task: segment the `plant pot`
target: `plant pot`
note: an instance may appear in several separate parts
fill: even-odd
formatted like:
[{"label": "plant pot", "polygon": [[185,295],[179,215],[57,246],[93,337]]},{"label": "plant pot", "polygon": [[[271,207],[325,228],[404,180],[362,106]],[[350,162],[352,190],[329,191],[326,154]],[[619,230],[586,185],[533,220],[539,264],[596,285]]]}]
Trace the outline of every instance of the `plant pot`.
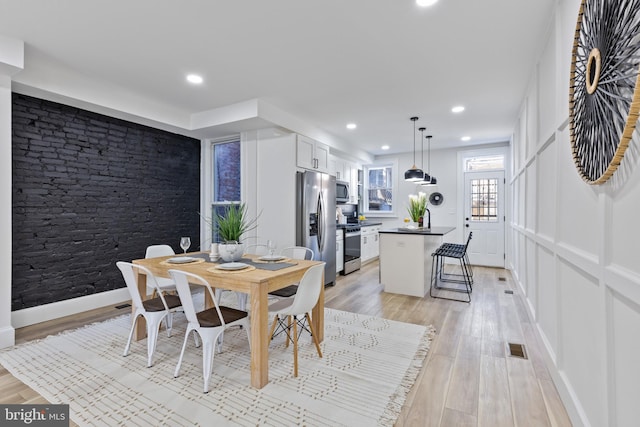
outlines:
[{"label": "plant pot", "polygon": [[228,242],[218,244],[220,256],[224,261],[229,262],[239,261],[244,253],[244,244],[235,242]]}]

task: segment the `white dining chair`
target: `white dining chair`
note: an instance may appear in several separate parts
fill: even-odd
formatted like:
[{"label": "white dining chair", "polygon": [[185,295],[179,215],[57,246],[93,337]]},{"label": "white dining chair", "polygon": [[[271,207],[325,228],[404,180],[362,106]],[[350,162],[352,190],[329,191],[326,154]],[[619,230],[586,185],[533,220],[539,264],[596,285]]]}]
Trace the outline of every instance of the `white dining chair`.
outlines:
[{"label": "white dining chair", "polygon": [[280,255],[293,259],[306,260],[314,260],[314,255],[313,251],[309,248],[302,246],[293,246],[291,247],[287,247],[282,249]]},{"label": "white dining chair", "polygon": [[[146,248],[145,258],[151,258],[168,256],[175,255],[175,253],[171,246],[164,244],[158,245],[151,245]],[[168,278],[157,277],[156,280],[160,288],[164,291],[175,292],[175,284],[172,279]],[[147,291],[148,295],[150,290],[148,286]],[[157,296],[154,293],[153,297]]]},{"label": "white dining chair", "polygon": [[[151,367],[153,363],[153,356],[156,347],[160,324],[164,319],[166,324],[167,333],[170,338],[171,334],[173,313],[181,307],[180,299],[174,295],[165,295],[161,292],[155,276],[147,268],[127,262],[119,261],[116,264],[122,274],[131,297],[133,308],[132,321],[132,325],[123,356],[127,356],[130,350],[133,334],[139,318],[141,315],[146,321],[147,345],[147,366]],[[157,291],[157,297],[143,300],[138,290],[136,277],[141,272],[146,275],[147,285]]]},{"label": "white dining chair", "polygon": [[272,326],[270,332],[271,339],[281,333],[285,333],[287,341],[287,348],[290,341],[293,341],[294,365],[294,376],[298,377],[298,325],[303,330],[309,331],[313,339],[319,357],[322,358],[322,354],[316,333],[313,329],[313,325],[309,314],[317,302],[324,284],[322,279],[325,265],[325,262],[311,267],[306,271],[301,280],[292,303],[285,300],[277,302],[269,306],[269,313],[274,315]]},{"label": "white dining chair", "polygon": [[[204,392],[209,393],[209,385],[215,353],[216,342],[224,330],[232,326],[241,325],[246,331],[249,343],[249,350],[251,345],[250,328],[247,312],[220,305],[210,284],[200,276],[180,270],[168,270],[175,282],[188,323],[180,356],[175,370],[174,377],[178,378],[190,332],[195,332],[196,346],[198,346],[197,335],[201,338],[203,350],[203,364]],[[202,286],[212,299],[214,307],[196,313],[194,302],[189,283]]]},{"label": "white dining chair", "polygon": [[258,255],[260,256],[269,254],[268,253],[268,246],[265,244],[250,244],[252,245],[247,245],[244,250],[244,254]]},{"label": "white dining chair", "polygon": [[[281,255],[291,259],[308,260],[314,260],[314,254],[312,250],[306,247],[302,246],[294,246],[290,247],[283,248],[280,254]],[[294,284],[284,288],[273,291],[268,294],[281,298],[288,298],[292,297],[296,293],[298,285]]]}]

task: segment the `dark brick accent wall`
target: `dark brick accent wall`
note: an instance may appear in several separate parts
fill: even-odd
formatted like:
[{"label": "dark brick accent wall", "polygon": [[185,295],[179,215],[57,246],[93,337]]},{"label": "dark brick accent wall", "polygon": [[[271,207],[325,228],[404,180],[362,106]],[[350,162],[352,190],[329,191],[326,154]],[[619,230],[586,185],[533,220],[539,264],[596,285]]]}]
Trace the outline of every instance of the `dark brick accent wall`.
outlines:
[{"label": "dark brick accent wall", "polygon": [[124,281],[114,262],[142,258],[149,244],[169,244],[180,253],[179,242],[181,236],[191,236],[193,249],[199,248],[200,170],[200,140],[194,139],[52,102],[14,93],[12,109],[13,168],[12,195],[12,311],[124,287]]}]

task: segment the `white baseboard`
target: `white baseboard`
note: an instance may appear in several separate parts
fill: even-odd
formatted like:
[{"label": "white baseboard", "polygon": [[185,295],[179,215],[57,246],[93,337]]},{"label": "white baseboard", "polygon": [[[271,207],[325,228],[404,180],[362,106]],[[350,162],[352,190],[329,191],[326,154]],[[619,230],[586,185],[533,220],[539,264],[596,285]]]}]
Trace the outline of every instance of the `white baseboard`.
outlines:
[{"label": "white baseboard", "polygon": [[12,326],[8,326],[0,329],[0,349],[13,346],[15,343],[15,330]]},{"label": "white baseboard", "polygon": [[11,317],[12,327],[18,328],[75,314],[102,307],[113,304],[117,304],[130,300],[130,295],[127,288],[120,288],[112,291],[108,291],[86,296],[38,306],[12,312]]}]

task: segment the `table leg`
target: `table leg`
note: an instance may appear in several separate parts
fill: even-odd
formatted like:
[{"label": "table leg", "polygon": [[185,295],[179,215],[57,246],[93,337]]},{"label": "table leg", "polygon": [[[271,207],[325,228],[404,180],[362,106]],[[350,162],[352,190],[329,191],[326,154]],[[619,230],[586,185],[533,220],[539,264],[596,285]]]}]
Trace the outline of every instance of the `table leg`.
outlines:
[{"label": "table leg", "polygon": [[[139,316],[136,326],[134,331],[133,340],[136,341],[146,338],[146,321],[143,316]],[[147,284],[146,286],[147,279],[147,275],[140,273],[137,276],[137,283],[139,294],[143,300],[147,298]],[[132,314],[135,312],[135,308],[132,303]]]},{"label": "table leg", "polygon": [[[318,339],[318,342],[322,342],[324,338],[324,299],[325,295],[324,286],[322,286],[318,299],[317,303],[312,310],[312,317],[313,327]],[[324,283],[324,273],[322,279],[322,283]]]},{"label": "table leg", "polygon": [[251,383],[254,388],[263,388],[268,382],[268,349],[270,340],[268,322],[268,301],[267,284],[263,283],[253,283],[250,292],[251,309],[250,313],[251,331]]}]

